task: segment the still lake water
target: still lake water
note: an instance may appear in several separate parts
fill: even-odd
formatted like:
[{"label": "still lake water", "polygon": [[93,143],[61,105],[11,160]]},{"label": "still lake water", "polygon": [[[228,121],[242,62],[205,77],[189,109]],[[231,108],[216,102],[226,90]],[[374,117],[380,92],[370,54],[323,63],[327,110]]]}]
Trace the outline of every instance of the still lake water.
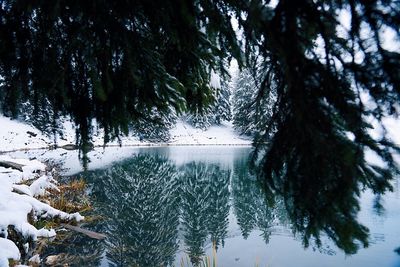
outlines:
[{"label": "still lake water", "polygon": [[82,226],[106,234],[107,238],[103,241],[93,240],[77,234],[69,244],[59,244],[53,248],[49,247],[47,253],[51,254],[63,252],[71,253],[81,258],[76,264],[82,266],[195,266],[207,256],[211,261],[216,260],[218,266],[228,267],[235,266],[297,266],[334,266],[393,267],[400,266],[400,255],[393,251],[400,246],[400,200],[397,180],[394,184],[394,192],[382,196],[381,200],[384,210],[376,208],[376,197],[368,191],[363,193],[360,200],[361,211],[358,215],[358,221],[369,228],[369,248],[360,248],[355,255],[346,255],[327,237],[322,234],[322,245],[318,247],[312,243],[305,249],[302,242],[302,232],[292,233],[292,223],[287,214],[282,196],[275,196],[273,204],[267,201],[263,189],[249,171],[248,158],[251,149],[246,147],[167,147],[163,148],[136,148],[131,157],[78,175],[84,178],[88,184],[90,197],[94,207],[93,214],[101,216],[101,220]]}]

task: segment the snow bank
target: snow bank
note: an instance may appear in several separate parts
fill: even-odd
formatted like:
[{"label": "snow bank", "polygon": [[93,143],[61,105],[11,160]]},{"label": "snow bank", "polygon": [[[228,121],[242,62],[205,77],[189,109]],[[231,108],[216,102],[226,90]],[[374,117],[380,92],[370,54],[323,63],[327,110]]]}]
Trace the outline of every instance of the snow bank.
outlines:
[{"label": "snow bank", "polygon": [[[45,171],[45,165],[36,160],[14,159],[8,156],[0,156],[0,160],[17,163],[23,165],[22,171],[1,167],[0,168],[0,266],[8,266],[8,259],[19,260],[20,254],[16,245],[11,241],[7,239],[8,235],[7,228],[12,225],[16,231],[22,234],[25,239],[30,238],[35,241],[38,237],[52,237],[56,235],[55,229],[37,229],[28,222],[28,214],[32,215],[34,219],[58,217],[67,220],[74,220],[79,221],[84,219],[79,213],[69,214],[56,209],[47,204],[40,201],[34,197],[46,194],[46,190],[51,188],[57,190],[56,182],[50,174],[38,175]],[[33,180],[30,186],[20,183],[27,180]],[[24,245],[29,247],[29,244]]]}]

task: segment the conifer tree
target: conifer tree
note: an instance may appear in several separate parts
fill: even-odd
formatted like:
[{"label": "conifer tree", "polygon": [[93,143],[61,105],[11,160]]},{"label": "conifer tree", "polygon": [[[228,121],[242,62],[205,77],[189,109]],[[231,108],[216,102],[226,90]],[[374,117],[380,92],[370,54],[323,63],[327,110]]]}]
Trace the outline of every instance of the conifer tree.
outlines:
[{"label": "conifer tree", "polygon": [[233,102],[233,124],[235,129],[241,134],[254,137],[263,133],[265,130],[269,117],[271,114],[271,109],[275,96],[274,94],[268,95],[262,95],[258,81],[262,79],[262,72],[258,65],[241,70],[235,82],[232,104]]},{"label": "conifer tree", "polygon": [[224,121],[229,121],[232,119],[231,102],[231,87],[230,80],[222,80],[221,82],[221,86],[217,92],[216,100],[214,105],[213,106],[213,120],[214,124],[219,125]]},{"label": "conifer tree", "polygon": [[213,100],[205,107],[200,110],[198,109],[188,113],[185,117],[185,120],[195,127],[205,130],[213,125],[220,125],[224,121],[230,121],[232,116],[231,113],[231,90],[229,80],[225,78],[218,82],[217,86],[212,86],[213,92],[212,96]]}]

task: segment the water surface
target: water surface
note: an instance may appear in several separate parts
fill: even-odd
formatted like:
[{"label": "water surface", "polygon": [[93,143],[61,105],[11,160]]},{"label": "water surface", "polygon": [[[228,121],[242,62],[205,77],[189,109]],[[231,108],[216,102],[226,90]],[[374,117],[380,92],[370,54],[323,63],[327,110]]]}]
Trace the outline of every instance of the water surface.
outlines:
[{"label": "water surface", "polygon": [[[308,248],[304,246],[304,234],[300,231],[293,232],[293,222],[287,212],[290,207],[285,206],[285,196],[277,194],[273,196],[265,194],[263,187],[249,171],[248,160],[250,148],[242,147],[167,147],[136,149],[132,156],[124,160],[79,174],[84,177],[88,184],[90,197],[94,207],[93,214],[100,215],[102,219],[83,226],[108,235],[106,241],[96,241],[76,234],[70,244],[60,244],[53,249],[49,248],[47,254],[64,252],[73,253],[81,258],[77,265],[92,266],[180,266],[183,260],[185,266],[195,266],[201,263],[205,257],[216,260],[219,266],[372,266],[400,266],[400,256],[393,251],[400,246],[400,202],[396,180],[394,184],[394,192],[378,198],[367,190],[362,195],[360,199],[361,211],[358,215],[358,221],[369,229],[369,248],[359,247],[354,255],[347,255],[322,231],[319,246],[311,237]],[[385,209],[376,205],[378,199]]]}]

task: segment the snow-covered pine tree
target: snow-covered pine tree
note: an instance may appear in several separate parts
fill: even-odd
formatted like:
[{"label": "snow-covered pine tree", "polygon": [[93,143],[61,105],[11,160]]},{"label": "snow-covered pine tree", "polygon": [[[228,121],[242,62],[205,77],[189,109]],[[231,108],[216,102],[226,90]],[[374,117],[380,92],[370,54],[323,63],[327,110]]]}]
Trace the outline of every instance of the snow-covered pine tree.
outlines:
[{"label": "snow-covered pine tree", "polygon": [[[52,103],[45,98],[39,102],[35,104],[39,106],[34,106],[31,102],[27,101],[21,104],[21,110],[17,118],[33,126],[50,137],[54,137],[54,142],[56,145],[58,136],[62,137],[64,129],[62,125],[64,118],[60,116],[52,107]],[[47,113],[40,112],[46,108]]]},{"label": "snow-covered pine tree", "polygon": [[254,119],[254,115],[255,109],[251,102],[257,90],[254,82],[254,78],[249,70],[245,69],[239,73],[238,77],[234,84],[233,96],[232,100],[233,122],[234,128],[242,134],[247,135],[253,135],[255,128],[253,123]]},{"label": "snow-covered pine tree", "polygon": [[269,116],[271,115],[271,110],[275,97],[273,92],[267,95],[262,88],[259,81],[263,79],[263,73],[258,60],[258,61],[253,64],[249,67],[240,71],[234,83],[232,103],[233,122],[234,128],[244,135],[253,136],[257,134],[264,134],[266,125],[269,120]]},{"label": "snow-covered pine tree", "polygon": [[217,90],[216,95],[216,100],[214,105],[213,106],[213,112],[214,116],[213,119],[214,123],[218,125],[222,123],[224,121],[229,121],[232,119],[231,104],[231,85],[230,80],[222,79],[221,83],[221,87]]},{"label": "snow-covered pine tree", "polygon": [[205,130],[212,125],[220,125],[224,121],[231,121],[231,102],[230,104],[231,93],[230,80],[226,77],[222,78],[218,75],[212,72],[211,73],[210,84],[213,91],[212,96],[212,100],[209,105],[201,109],[197,109],[193,111],[186,114],[185,119],[188,123],[197,128]]},{"label": "snow-covered pine tree", "polygon": [[142,140],[145,140],[153,142],[164,142],[169,140],[170,136],[170,130],[176,122],[177,117],[176,113],[172,110],[169,112],[163,112],[154,107],[147,112],[146,119],[139,119],[131,124],[130,130],[137,136]]}]

